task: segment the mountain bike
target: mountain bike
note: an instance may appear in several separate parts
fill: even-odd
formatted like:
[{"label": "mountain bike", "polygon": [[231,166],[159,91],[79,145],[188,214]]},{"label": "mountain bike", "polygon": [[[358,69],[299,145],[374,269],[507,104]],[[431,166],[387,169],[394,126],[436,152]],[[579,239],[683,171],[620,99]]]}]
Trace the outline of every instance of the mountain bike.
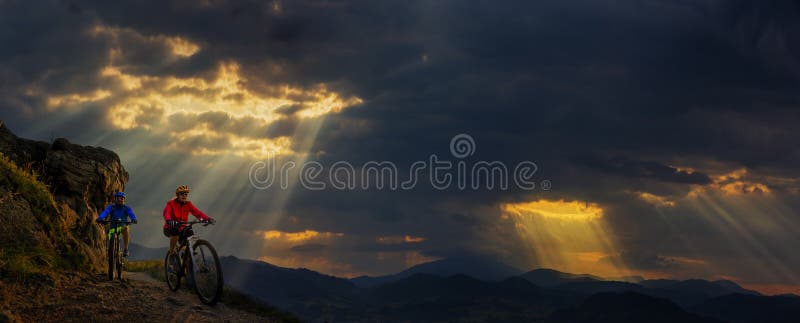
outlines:
[{"label": "mountain bike", "polygon": [[126,258],[121,250],[119,246],[120,242],[120,237],[125,226],[132,223],[131,221],[117,220],[102,221],[103,223],[111,225],[107,233],[108,239],[108,248],[107,252],[108,262],[108,269],[107,273],[109,281],[114,279],[114,272],[116,268],[118,280],[122,280],[122,274],[126,262]]},{"label": "mountain bike", "polygon": [[201,239],[194,235],[192,228],[193,224],[202,224],[206,226],[213,223],[201,221],[178,222],[187,225],[180,233],[176,252],[172,253],[168,250],[164,262],[166,280],[169,287],[172,291],[177,291],[180,287],[181,278],[186,276],[187,284],[192,283],[197,294],[202,303],[212,306],[218,302],[222,293],[223,279],[221,265],[214,247],[207,241]]}]

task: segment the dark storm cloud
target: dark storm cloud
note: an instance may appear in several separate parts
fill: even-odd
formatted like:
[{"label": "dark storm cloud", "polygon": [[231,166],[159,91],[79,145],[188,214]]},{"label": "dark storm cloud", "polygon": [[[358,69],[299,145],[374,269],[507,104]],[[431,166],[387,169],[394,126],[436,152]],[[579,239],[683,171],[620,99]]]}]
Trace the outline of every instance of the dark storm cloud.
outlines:
[{"label": "dark storm cloud", "polygon": [[729,37],[739,45],[740,50],[748,54],[762,56],[767,66],[778,72],[800,77],[800,47],[795,40],[800,32],[800,4],[793,1],[738,1],[730,1],[730,2],[723,6],[712,8],[712,13],[720,19],[722,28],[727,27],[737,32],[729,33]]},{"label": "dark storm cloud", "polygon": [[[513,229],[498,221],[497,204],[543,198],[601,202],[629,251],[621,258],[642,268],[661,268],[669,264],[658,254],[684,254],[687,249],[669,225],[716,237],[691,209],[659,211],[632,197],[629,191],[647,191],[674,198],[685,196],[693,185],[711,185],[711,173],[678,171],[682,158],[767,170],[774,175],[797,174],[800,132],[796,131],[798,96],[798,9],[792,1],[617,1],[457,2],[300,1],[274,2],[220,1],[138,1],[121,4],[104,1],[78,1],[38,7],[24,2],[4,2],[0,17],[2,47],[0,51],[0,113],[26,135],[44,137],[52,129],[87,142],[98,141],[125,150],[125,135],[146,137],[141,150],[171,141],[161,133],[136,130],[105,136],[113,127],[102,123],[102,107],[91,106],[78,113],[58,116],[62,124],[38,124],[47,104],[36,91],[52,94],[81,93],[98,88],[103,81],[97,73],[111,61],[132,75],[212,78],[221,61],[234,61],[241,65],[242,85],[265,96],[279,94],[278,83],[312,89],[322,83],[330,90],[365,99],[365,103],[326,118],[309,155],[327,165],[340,159],[358,164],[368,160],[389,160],[403,168],[432,154],[449,157],[449,139],[464,132],[477,139],[474,160],[535,161],[541,167],[536,179],[551,179],[555,186],[552,192],[435,190],[426,186],[410,192],[380,192],[296,191],[289,197],[286,213],[296,215],[297,223],[279,220],[277,229],[300,231],[307,228],[370,238],[408,234],[427,238],[423,244],[388,246],[364,242],[362,251],[419,248],[424,255],[494,254],[510,261],[529,252],[514,241]],[[258,138],[290,136],[301,127],[296,115],[306,107],[297,104],[275,110],[282,118],[269,124],[251,117],[236,117],[222,111],[172,115],[165,125],[175,131],[204,125],[214,131]],[[181,154],[131,162],[140,172],[149,172],[148,178],[131,184],[142,194],[164,177],[176,179],[173,168],[158,166],[180,164]],[[268,194],[241,189],[242,194],[228,212],[243,213],[270,208]],[[192,57],[176,59],[162,37],[181,37],[201,47]],[[189,150],[196,145],[219,149],[229,145],[229,137],[187,137],[176,143]],[[365,269],[378,268],[370,258],[347,257],[354,266]],[[185,175],[200,173],[213,158],[192,161]],[[151,123],[160,117],[159,107],[152,107],[136,121]],[[724,251],[722,240],[702,240],[709,250]],[[171,91],[201,96],[216,94],[178,87]],[[89,33],[95,25],[105,25],[107,32]],[[297,254],[318,247],[294,246]],[[120,50],[120,56],[110,56],[112,47]],[[325,252],[338,250],[335,245],[326,245]],[[668,222],[658,212],[673,215]],[[213,183],[228,188],[221,179]],[[248,188],[242,180],[236,188]]]},{"label": "dark storm cloud", "polygon": [[692,172],[684,171],[652,161],[645,161],[631,160],[621,157],[608,160],[597,160],[592,164],[590,158],[583,159],[589,162],[591,166],[595,167],[600,170],[624,176],[658,179],[663,181],[690,184],[708,184],[712,180],[705,174],[697,172]]},{"label": "dark storm cloud", "polygon": [[[611,216],[625,237],[659,236],[657,232],[674,235],[649,207],[631,205],[630,197],[620,189],[641,186],[641,179],[680,184],[710,184],[707,173],[682,171],[664,164],[686,154],[753,167],[764,166],[791,168],[797,161],[797,133],[790,124],[798,115],[791,107],[800,103],[792,97],[798,83],[792,73],[767,67],[765,56],[744,54],[728,37],[734,30],[711,7],[678,6],[657,2],[670,10],[645,5],[620,8],[568,8],[573,4],[450,5],[428,8],[443,24],[429,26],[419,39],[419,56],[427,55],[427,60],[407,64],[388,73],[361,74],[358,66],[344,73],[359,87],[353,90],[372,99],[363,107],[329,118],[315,148],[327,152],[327,160],[391,160],[406,164],[429,153],[447,154],[447,142],[453,135],[465,132],[477,139],[477,158],[505,160],[536,160],[542,168],[542,178],[551,178],[573,198],[603,201],[614,205]],[[475,237],[475,230],[445,220],[446,213],[426,205],[459,196],[464,210],[511,199],[524,192],[484,193],[473,195],[461,192],[392,194],[364,193],[348,197],[301,192],[293,197],[293,207],[301,208],[309,199],[334,209],[350,204],[375,214],[406,214],[394,228],[414,228],[430,236]],[[367,133],[351,136],[344,125],[353,120],[368,120],[371,126]],[[661,244],[655,239],[632,239],[626,242],[641,241],[630,254]],[[590,164],[590,168],[613,176],[609,179],[570,166]],[[687,188],[648,184],[649,189],[689,192]],[[643,156],[616,160],[613,151]],[[402,203],[403,213],[390,211],[400,200],[414,203]],[[430,227],[441,223],[460,234]],[[669,251],[686,252],[685,246],[678,244]],[[379,215],[368,226],[382,227]],[[539,193],[532,198],[546,198],[555,196]],[[700,223],[687,219],[685,227]],[[607,157],[586,159],[594,153]],[[732,116],[744,122],[726,122]],[[765,10],[766,17],[779,13]],[[614,176],[631,177],[624,181]]]}]

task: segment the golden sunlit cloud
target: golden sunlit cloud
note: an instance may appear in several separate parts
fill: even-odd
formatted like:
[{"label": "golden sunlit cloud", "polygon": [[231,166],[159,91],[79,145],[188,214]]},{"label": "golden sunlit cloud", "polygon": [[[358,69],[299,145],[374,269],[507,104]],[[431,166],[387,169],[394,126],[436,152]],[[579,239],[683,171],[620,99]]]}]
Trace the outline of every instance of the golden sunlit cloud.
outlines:
[{"label": "golden sunlit cloud", "polygon": [[576,201],[566,202],[562,200],[556,201],[539,200],[530,202],[502,204],[501,211],[519,216],[527,214],[535,214],[546,217],[563,220],[586,221],[601,218],[603,210],[597,205],[593,203],[587,203]]},{"label": "golden sunlit cloud", "polygon": [[640,199],[654,206],[659,207],[674,207],[676,204],[676,202],[668,199],[665,197],[646,192],[631,192]]},{"label": "golden sunlit cloud", "polygon": [[250,116],[259,118],[268,123],[283,117],[275,111],[283,107],[298,105],[302,107],[298,113],[299,117],[310,118],[340,111],[347,107],[361,103],[361,99],[355,97],[343,98],[337,93],[329,91],[326,86],[322,85],[306,90],[283,85],[277,86],[270,96],[263,96],[244,87],[244,80],[240,73],[240,65],[235,62],[220,63],[213,81],[198,77],[177,78],[173,76],[159,77],[140,76],[127,74],[112,66],[107,67],[101,72],[102,76],[118,81],[125,89],[132,90],[144,87],[149,90],[119,103],[122,104],[133,102],[140,105],[153,105],[164,109],[167,116],[178,112],[199,113],[213,111],[224,111],[232,116]]},{"label": "golden sunlit cloud", "polygon": [[570,272],[587,272],[614,277],[632,274],[621,261],[617,261],[618,257],[608,257],[619,253],[615,237],[603,217],[604,209],[597,204],[588,202],[540,199],[535,201],[518,203],[507,203],[500,206],[502,218],[512,222],[518,236],[532,252],[528,255],[533,266],[550,268]]},{"label": "golden sunlit cloud", "polygon": [[[190,141],[197,146],[187,152],[196,155],[233,155],[253,159],[279,155],[301,156],[308,152],[292,150],[294,137],[302,134],[291,134],[291,125],[303,120],[313,120],[329,114],[338,113],[349,107],[363,103],[363,99],[353,96],[344,96],[328,89],[327,84],[319,84],[304,88],[278,83],[261,86],[257,92],[248,87],[248,80],[244,77],[239,63],[232,60],[218,62],[216,70],[187,77],[148,75],[134,69],[126,62],[126,51],[134,51],[137,43],[145,43],[155,46],[162,46],[167,53],[162,59],[167,62],[185,59],[202,50],[201,46],[182,36],[170,35],[144,35],[133,29],[97,25],[87,31],[93,37],[106,37],[112,46],[109,50],[110,63],[97,72],[103,86],[99,88],[76,93],[49,95],[44,91],[30,90],[44,95],[50,112],[60,109],[79,109],[89,104],[105,107],[106,115],[110,124],[121,130],[142,129],[153,130],[155,135],[169,135],[167,148],[174,148],[182,142]],[[173,128],[169,121],[174,117],[194,119],[205,113],[222,113],[233,119],[252,119],[251,127],[218,129],[200,124],[193,128],[179,131],[161,130]],[[277,122],[285,122],[284,131],[276,135],[266,136],[266,130]],[[203,120],[207,124],[218,120]],[[204,142],[218,145],[203,146]]]},{"label": "golden sunlit cloud", "polygon": [[742,168],[729,173],[713,177],[714,182],[718,187],[721,190],[728,194],[734,195],[737,194],[744,194],[758,192],[765,193],[769,193],[770,191],[766,185],[760,183],[748,181],[744,179],[748,174],[748,169]]},{"label": "golden sunlit cloud", "polygon": [[266,240],[280,240],[288,242],[305,242],[311,240],[338,237],[343,237],[345,233],[321,232],[311,230],[307,230],[299,232],[286,232],[275,230],[271,230],[263,232],[263,238]]},{"label": "golden sunlit cloud", "polygon": [[173,54],[183,57],[189,57],[195,54],[200,50],[200,46],[191,42],[184,38],[180,37],[167,37],[166,41],[172,49]]},{"label": "golden sunlit cloud", "polygon": [[59,107],[66,106],[73,106],[84,103],[91,102],[95,102],[111,96],[111,91],[103,90],[98,89],[87,93],[76,93],[65,95],[48,96],[47,101],[47,106],[49,111],[52,111]]},{"label": "golden sunlit cloud", "polygon": [[392,244],[413,243],[418,243],[422,242],[426,240],[426,238],[407,235],[403,236],[390,236],[380,237],[376,238],[376,241],[383,244]]},{"label": "golden sunlit cloud", "polygon": [[696,186],[689,192],[688,197],[693,198],[709,190],[721,192],[725,195],[735,196],[738,195],[759,193],[762,194],[770,194],[771,190],[768,185],[754,180],[752,174],[745,168],[741,168],[732,171],[716,175],[711,175],[712,183],[705,186]]},{"label": "golden sunlit cloud", "polygon": [[106,77],[117,80],[122,85],[125,90],[135,90],[142,87],[143,82],[149,83],[153,83],[159,79],[155,77],[143,76],[134,76],[126,74],[121,71],[117,68],[112,66],[107,66],[101,70],[100,75]]},{"label": "golden sunlit cloud", "polygon": [[[151,107],[158,107],[164,114],[157,120],[161,122],[174,115],[198,115],[206,112],[221,111],[233,118],[253,118],[261,123],[259,127],[250,130],[263,132],[269,125],[287,117],[275,111],[281,108],[291,106],[301,107],[297,115],[302,118],[315,118],[331,113],[336,113],[347,107],[361,103],[360,99],[353,97],[345,98],[321,85],[310,90],[281,86],[270,96],[262,96],[245,88],[239,70],[239,65],[234,62],[220,63],[215,79],[209,81],[202,78],[184,78],[168,77],[164,78],[142,77],[125,74],[111,67],[104,70],[104,76],[115,79],[126,89],[149,89],[134,91],[144,93],[123,98],[111,107],[111,123],[122,129],[145,127],[155,121],[151,118],[141,122],[141,111]],[[228,154],[253,158],[261,158],[269,155],[296,154],[305,153],[292,151],[292,140],[287,137],[270,138],[248,137],[233,133],[218,133],[209,128],[198,127],[170,134],[173,138],[196,137],[205,135],[209,137],[225,136],[229,146],[203,149],[203,147],[192,151],[193,154],[206,154],[219,155]]]}]

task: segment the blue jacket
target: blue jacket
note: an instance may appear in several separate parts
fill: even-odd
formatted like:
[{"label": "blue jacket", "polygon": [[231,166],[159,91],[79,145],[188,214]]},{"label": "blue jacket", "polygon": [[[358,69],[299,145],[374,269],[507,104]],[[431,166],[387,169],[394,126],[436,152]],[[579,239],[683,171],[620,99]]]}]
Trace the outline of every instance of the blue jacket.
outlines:
[{"label": "blue jacket", "polygon": [[111,204],[98,216],[98,220],[104,220],[107,216],[111,215],[111,219],[122,220],[124,221],[129,216],[131,220],[137,220],[135,215],[131,208],[126,205],[118,206],[115,204]]}]

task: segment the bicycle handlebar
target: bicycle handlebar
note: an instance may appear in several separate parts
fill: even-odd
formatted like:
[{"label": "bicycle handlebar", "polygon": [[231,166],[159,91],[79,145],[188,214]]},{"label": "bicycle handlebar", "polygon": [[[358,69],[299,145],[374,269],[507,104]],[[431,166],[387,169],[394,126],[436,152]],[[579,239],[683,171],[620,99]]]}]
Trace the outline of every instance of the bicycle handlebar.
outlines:
[{"label": "bicycle handlebar", "polygon": [[119,224],[135,224],[135,223],[131,221],[113,220],[104,220],[97,223],[108,224],[112,224],[110,223]]},{"label": "bicycle handlebar", "polygon": [[196,224],[203,224],[204,226],[211,225],[215,224],[216,222],[215,221],[213,222],[202,220],[198,221],[197,220],[193,221],[175,221],[177,224],[182,225],[188,225],[190,226]]}]

